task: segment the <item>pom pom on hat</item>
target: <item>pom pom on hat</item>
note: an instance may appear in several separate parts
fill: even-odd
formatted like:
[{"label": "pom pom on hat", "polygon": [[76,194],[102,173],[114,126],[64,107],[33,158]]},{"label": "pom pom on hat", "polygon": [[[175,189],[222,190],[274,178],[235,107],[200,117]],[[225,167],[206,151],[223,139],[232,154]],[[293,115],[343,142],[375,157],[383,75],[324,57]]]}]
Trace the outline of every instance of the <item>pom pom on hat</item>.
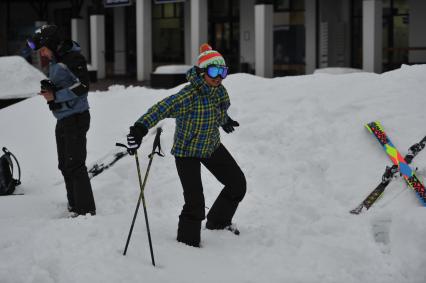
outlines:
[{"label": "pom pom on hat", "polygon": [[200,54],[198,57],[197,63],[198,67],[203,68],[204,68],[210,65],[215,65],[226,66],[225,60],[224,59],[222,55],[218,52],[212,49],[212,48],[209,44],[205,43],[200,46]]},{"label": "pom pom on hat", "polygon": [[201,45],[199,49],[199,52],[202,53],[207,51],[212,50],[212,48],[209,44],[205,43]]}]

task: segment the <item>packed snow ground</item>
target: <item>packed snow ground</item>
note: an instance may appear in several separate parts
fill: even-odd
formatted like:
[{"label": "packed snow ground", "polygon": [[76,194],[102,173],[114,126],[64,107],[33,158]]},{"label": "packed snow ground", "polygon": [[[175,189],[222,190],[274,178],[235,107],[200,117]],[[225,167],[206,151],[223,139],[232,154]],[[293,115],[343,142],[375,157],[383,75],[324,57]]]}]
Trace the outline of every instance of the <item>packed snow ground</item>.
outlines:
[{"label": "packed snow ground", "polygon": [[[112,282],[246,282],[295,282],[308,283],[327,282],[424,283],[426,279],[426,237],[426,211],[400,178],[393,181],[374,207],[359,216],[349,214],[377,184],[390,161],[374,137],[365,129],[364,124],[379,119],[395,145],[405,154],[408,147],[425,136],[426,64],[402,68],[385,74],[358,73],[342,75],[317,74],[306,76],[265,79],[246,74],[235,74],[224,80],[232,102],[229,115],[241,124],[233,134],[222,134],[222,141],[239,163],[247,178],[248,191],[234,218],[242,234],[237,237],[229,232],[202,230],[202,249],[192,248],[175,241],[178,217],[183,201],[182,190],[170,152],[175,121],[168,119],[160,123],[163,128],[162,145],[167,157],[154,159],[145,193],[157,268],[152,267],[142,209],[139,214],[127,256],[122,255],[139,191],[134,157],[126,157],[116,163],[113,168],[92,179],[98,215],[67,219],[65,191],[56,163],[56,150],[54,134],[55,120],[41,97],[34,97],[0,111],[1,146],[7,146],[19,159],[23,171],[22,184],[16,191],[26,195],[0,197],[0,283],[29,282]],[[147,88],[114,86],[106,92],[90,93],[92,123],[88,138],[88,166],[106,154],[115,152],[115,142],[124,142],[128,127],[153,103],[181,89],[153,90]],[[211,205],[222,187],[207,170],[202,170],[207,207]],[[153,140],[154,129],[143,143],[139,154],[144,175]],[[426,152],[421,152],[413,163],[424,178],[426,169]]]}]

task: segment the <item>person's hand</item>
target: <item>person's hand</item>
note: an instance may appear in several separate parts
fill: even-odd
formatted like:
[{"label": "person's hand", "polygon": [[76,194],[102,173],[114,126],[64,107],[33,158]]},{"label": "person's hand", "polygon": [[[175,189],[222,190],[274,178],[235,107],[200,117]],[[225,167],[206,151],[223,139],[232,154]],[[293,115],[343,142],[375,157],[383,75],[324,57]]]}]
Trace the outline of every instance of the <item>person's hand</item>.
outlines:
[{"label": "person's hand", "polygon": [[57,86],[51,80],[47,79],[44,79],[40,81],[40,87],[42,90],[46,90],[50,91],[55,92],[58,90]]},{"label": "person's hand", "polygon": [[55,100],[55,92],[57,91],[57,87],[55,85],[51,80],[47,79],[44,79],[40,81],[40,86],[41,90],[39,94],[43,96],[46,100],[48,102]]},{"label": "person's hand", "polygon": [[50,90],[48,90],[42,89],[39,94],[43,96],[46,100],[48,102],[53,101],[55,98],[54,92]]},{"label": "person's hand", "polygon": [[229,134],[230,133],[234,131],[235,130],[234,128],[239,126],[239,124],[238,122],[233,120],[229,117],[228,116],[228,121],[224,124],[222,126],[223,130],[227,133]]},{"label": "person's hand", "polygon": [[143,124],[139,123],[135,123],[134,125],[130,127],[130,131],[128,135],[127,136],[127,141],[129,152],[129,154],[133,155],[140,146],[143,138],[148,132],[148,130]]}]

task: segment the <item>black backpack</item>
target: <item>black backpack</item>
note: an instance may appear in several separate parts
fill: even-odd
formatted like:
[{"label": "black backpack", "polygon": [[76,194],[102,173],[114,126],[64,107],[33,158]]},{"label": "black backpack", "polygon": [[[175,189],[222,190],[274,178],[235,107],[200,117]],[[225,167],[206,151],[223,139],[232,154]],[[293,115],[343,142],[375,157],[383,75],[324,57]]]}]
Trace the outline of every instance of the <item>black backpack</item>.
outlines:
[{"label": "black backpack", "polygon": [[[20,166],[15,156],[9,151],[4,147],[3,146],[3,150],[4,154],[0,158],[0,195],[8,195],[14,193],[15,187],[22,183],[20,181],[21,175]],[[13,163],[11,157],[13,157],[18,168],[19,175],[18,179],[13,179]]]}]

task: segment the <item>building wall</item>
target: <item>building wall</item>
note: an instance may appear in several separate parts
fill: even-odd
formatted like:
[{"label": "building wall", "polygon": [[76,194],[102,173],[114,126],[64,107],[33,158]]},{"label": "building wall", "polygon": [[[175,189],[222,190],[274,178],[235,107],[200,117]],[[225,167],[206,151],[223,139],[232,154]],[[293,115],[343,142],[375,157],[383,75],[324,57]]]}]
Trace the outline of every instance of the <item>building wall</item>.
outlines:
[{"label": "building wall", "polygon": [[7,49],[8,51],[8,55],[15,55],[19,54],[20,49],[24,47],[27,38],[31,35],[34,30],[35,25],[34,24],[37,19],[37,15],[29,3],[18,2],[10,1],[10,17]]},{"label": "building wall", "polygon": [[[26,40],[34,31],[36,21],[45,20],[39,18],[36,12],[29,2],[18,2],[10,0],[10,18],[9,25],[7,25],[7,5],[6,1],[0,1],[0,51],[0,55],[19,55],[23,46],[25,48]],[[70,5],[69,2],[50,2],[47,15],[47,23],[53,23],[55,19],[62,19],[62,13],[58,13],[58,9],[69,9]],[[68,33],[71,23],[67,21],[68,27],[64,30]],[[10,30],[7,32],[7,28]]]},{"label": "building wall", "polygon": [[254,24],[254,6],[255,0],[240,0],[240,59],[240,63],[248,63],[251,70],[254,68],[255,56],[255,38],[254,29],[255,31]]},{"label": "building wall", "polygon": [[316,0],[305,0],[305,60],[305,74],[312,74],[317,67],[317,29],[316,31],[317,23],[317,6],[318,4]]},{"label": "building wall", "polygon": [[[409,30],[409,47],[421,47],[426,48],[426,36],[425,32],[426,22],[426,0],[408,0],[410,5]],[[426,63],[426,50],[421,51],[409,51],[409,63]]]},{"label": "building wall", "polygon": [[381,0],[363,0],[363,66],[363,70],[370,72],[382,73],[383,68],[383,23],[382,12],[383,14],[382,4]]},{"label": "building wall", "polygon": [[0,1],[0,56],[5,56],[7,53],[7,5],[6,1]]},{"label": "building wall", "polygon": [[[306,36],[310,41],[306,40],[306,51],[306,69],[306,73],[312,73],[318,59],[319,67],[351,67],[351,27],[350,10],[352,0],[305,0],[305,2],[318,4],[319,13],[316,21],[310,18],[316,15],[316,10],[308,10],[305,15],[305,27],[310,26],[306,31]],[[10,15],[7,15],[7,1],[0,1],[0,56],[18,54],[25,45],[26,38],[31,35],[34,29],[34,23],[38,20],[38,16],[32,6],[27,2],[16,1],[10,0]],[[240,0],[240,23],[239,34],[240,46],[240,63],[248,63],[250,71],[254,68],[255,60],[255,0]],[[409,29],[409,42],[408,47],[421,47],[426,48],[426,38],[424,31],[426,24],[426,0],[407,0],[410,6]],[[185,0],[185,62],[191,65],[194,61],[194,54],[198,55],[198,44],[191,43],[191,38],[196,36],[191,35],[190,21],[191,15],[191,3],[195,3],[196,0]],[[48,22],[51,23],[63,14],[68,14],[67,9],[70,9],[70,1],[49,1]],[[426,51],[420,50],[410,50],[409,55],[409,63],[426,63]],[[90,0],[85,0],[86,5],[81,12],[81,16],[87,15],[88,5],[92,5]],[[197,2],[206,5],[207,1],[215,0],[197,0]],[[310,44],[317,43],[318,36],[318,49]],[[374,56],[375,59],[382,60],[381,56]],[[207,15],[202,15],[202,19],[206,19]],[[201,27],[199,25],[195,25],[193,29]],[[207,36],[204,32],[200,32],[202,36]],[[9,16],[10,24],[6,24]],[[133,10],[137,5],[132,5]],[[367,50],[364,46],[363,53]],[[89,51],[89,46],[85,50]],[[193,51],[191,57],[191,47]],[[145,39],[146,43],[151,44]],[[370,18],[374,18],[373,14]]]}]

